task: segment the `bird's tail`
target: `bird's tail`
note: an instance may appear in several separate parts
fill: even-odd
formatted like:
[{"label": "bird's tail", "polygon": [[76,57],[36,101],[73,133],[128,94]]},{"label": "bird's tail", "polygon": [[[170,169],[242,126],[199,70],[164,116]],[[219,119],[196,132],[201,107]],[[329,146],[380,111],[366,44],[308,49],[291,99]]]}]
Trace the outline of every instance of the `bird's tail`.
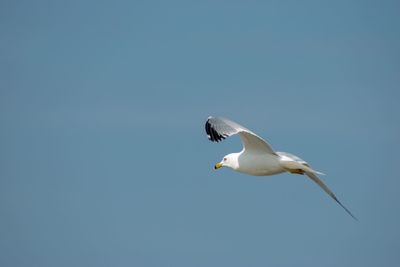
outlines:
[{"label": "bird's tail", "polygon": [[313,169],[309,166],[303,165],[304,166],[303,168],[306,173],[313,173],[317,175],[325,175],[325,173],[320,172]]}]

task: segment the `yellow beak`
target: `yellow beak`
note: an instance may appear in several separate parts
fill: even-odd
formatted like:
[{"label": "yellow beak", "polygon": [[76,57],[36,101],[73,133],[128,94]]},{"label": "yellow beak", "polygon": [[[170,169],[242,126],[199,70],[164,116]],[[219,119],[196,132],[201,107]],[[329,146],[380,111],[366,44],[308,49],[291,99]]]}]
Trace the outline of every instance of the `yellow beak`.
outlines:
[{"label": "yellow beak", "polygon": [[220,163],[216,163],[214,167],[214,169],[218,169],[222,167],[222,164]]}]

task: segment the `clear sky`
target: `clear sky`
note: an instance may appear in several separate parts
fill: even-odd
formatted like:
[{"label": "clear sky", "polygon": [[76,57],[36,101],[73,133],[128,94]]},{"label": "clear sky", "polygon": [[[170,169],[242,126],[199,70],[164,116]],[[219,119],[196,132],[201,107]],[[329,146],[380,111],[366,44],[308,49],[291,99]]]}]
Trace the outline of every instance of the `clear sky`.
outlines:
[{"label": "clear sky", "polygon": [[[79,266],[176,266],[180,267],[211,266],[398,266],[400,259],[400,180],[399,176],[400,96],[400,6],[398,1],[111,1],[6,1],[0,4],[0,265],[28,267]],[[323,178],[340,199],[360,220],[355,221],[319,188],[303,176],[286,174],[268,177],[251,177],[225,169],[215,171],[213,167],[224,155],[241,149],[240,139],[236,136],[218,144],[208,142],[204,130],[204,122],[209,115],[228,117],[251,129],[269,141],[276,150],[296,154],[327,175]]]}]

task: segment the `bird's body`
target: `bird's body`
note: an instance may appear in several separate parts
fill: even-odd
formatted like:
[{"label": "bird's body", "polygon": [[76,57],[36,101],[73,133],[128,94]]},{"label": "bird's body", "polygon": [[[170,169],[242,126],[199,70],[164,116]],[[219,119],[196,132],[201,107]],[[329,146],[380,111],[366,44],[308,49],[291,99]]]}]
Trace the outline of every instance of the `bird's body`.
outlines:
[{"label": "bird's body", "polygon": [[295,174],[305,174],[316,183],[355,219],[354,215],[340,202],[334,194],[322,181],[317,175],[321,173],[311,168],[309,164],[300,158],[292,154],[285,152],[275,152],[269,144],[263,139],[249,130],[238,124],[225,118],[209,117],[206,122],[205,128],[209,139],[214,142],[218,142],[234,134],[239,134],[243,144],[243,151],[236,153],[232,153],[225,156],[222,161],[215,165],[215,170],[225,166],[239,172],[256,176],[267,176],[287,172]]},{"label": "bird's body", "polygon": [[270,154],[255,154],[249,153],[245,150],[238,153],[231,154],[237,156],[237,167],[233,168],[236,171],[256,176],[267,176],[282,173],[286,170],[282,167],[279,156]]}]

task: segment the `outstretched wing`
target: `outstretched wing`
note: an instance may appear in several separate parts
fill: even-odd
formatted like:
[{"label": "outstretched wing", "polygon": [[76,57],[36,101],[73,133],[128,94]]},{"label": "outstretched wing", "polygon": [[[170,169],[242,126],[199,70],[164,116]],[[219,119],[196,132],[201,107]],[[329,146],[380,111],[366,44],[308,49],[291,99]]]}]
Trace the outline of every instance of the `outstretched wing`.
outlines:
[{"label": "outstretched wing", "polygon": [[323,174],[312,169],[309,164],[302,159],[292,154],[285,152],[275,152],[280,156],[282,164],[284,164],[284,167],[290,172],[301,174],[305,174],[319,186],[331,197],[351,216],[356,220],[358,219],[340,202],[332,191],[323,182],[318,176],[317,174]]},{"label": "outstretched wing", "polygon": [[243,144],[244,149],[248,151],[250,150],[254,152],[267,153],[277,155],[272,148],[267,142],[257,135],[244,127],[234,122],[224,118],[218,117],[209,117],[206,122],[205,129],[209,139],[214,142],[218,142],[221,141],[227,137],[237,134],[239,134]]},{"label": "outstretched wing", "polygon": [[343,204],[339,201],[335,195],[320,179],[315,173],[311,172],[306,172],[306,175],[318,185],[330,196],[343,208],[346,212],[356,220],[358,220]]}]

